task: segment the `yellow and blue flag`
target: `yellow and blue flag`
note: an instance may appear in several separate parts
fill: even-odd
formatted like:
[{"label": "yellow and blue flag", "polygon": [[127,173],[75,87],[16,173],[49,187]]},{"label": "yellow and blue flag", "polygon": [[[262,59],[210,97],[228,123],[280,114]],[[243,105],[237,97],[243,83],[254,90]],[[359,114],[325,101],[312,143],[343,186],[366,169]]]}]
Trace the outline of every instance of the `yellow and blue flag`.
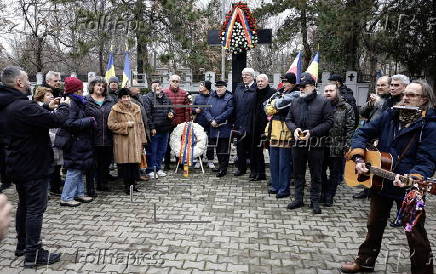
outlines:
[{"label": "yellow and blue flag", "polygon": [[121,88],[129,87],[130,85],[131,72],[130,65],[129,53],[126,50],[125,55],[124,63],[123,76]]},{"label": "yellow and blue flag", "polygon": [[113,54],[111,51],[109,54],[108,64],[107,62],[105,77],[106,81],[110,81],[109,80],[110,77],[114,77],[115,75],[114,58]]},{"label": "yellow and blue flag", "polygon": [[306,71],[307,72],[314,78],[317,83],[318,78],[319,62],[319,52],[317,52],[315,56],[313,58],[311,62]]}]

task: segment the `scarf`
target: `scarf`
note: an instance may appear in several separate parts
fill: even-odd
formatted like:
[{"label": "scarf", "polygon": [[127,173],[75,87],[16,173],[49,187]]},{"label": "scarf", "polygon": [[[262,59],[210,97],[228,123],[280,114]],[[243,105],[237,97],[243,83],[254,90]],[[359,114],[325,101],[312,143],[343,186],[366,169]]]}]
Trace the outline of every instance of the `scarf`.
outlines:
[{"label": "scarf", "polygon": [[399,110],[399,118],[400,126],[403,127],[407,128],[408,127],[414,122],[419,119],[422,115],[421,111],[408,110],[402,109],[403,110]]},{"label": "scarf", "polygon": [[77,101],[83,104],[86,104],[87,101],[86,98],[80,95],[76,94],[71,94],[70,96]]}]

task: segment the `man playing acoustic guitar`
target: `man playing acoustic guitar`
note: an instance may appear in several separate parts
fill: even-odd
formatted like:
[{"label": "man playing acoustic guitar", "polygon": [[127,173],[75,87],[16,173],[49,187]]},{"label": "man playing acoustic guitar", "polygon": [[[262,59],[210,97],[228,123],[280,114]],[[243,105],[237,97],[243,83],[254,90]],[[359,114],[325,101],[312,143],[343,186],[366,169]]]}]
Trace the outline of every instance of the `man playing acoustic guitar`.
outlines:
[{"label": "man playing acoustic guitar", "polygon": [[[370,210],[367,225],[368,232],[365,240],[359,248],[358,256],[354,262],[343,264],[340,271],[347,273],[366,272],[373,271],[381,246],[384,231],[394,201],[403,199],[406,189],[398,174],[405,174],[423,179],[430,177],[434,174],[436,167],[436,96],[431,87],[424,81],[415,81],[407,86],[404,92],[403,100],[400,104],[404,108],[395,108],[387,110],[378,118],[356,130],[352,140],[351,149],[347,156],[348,159],[353,159],[356,163],[356,173],[361,174],[368,174],[369,171],[364,161],[365,151],[368,142],[375,139],[379,140],[377,148],[380,152],[385,152],[391,154],[393,159],[393,166],[392,171],[397,174],[393,181],[385,180],[381,191],[371,194]],[[430,245],[424,225],[426,212],[422,209],[422,214],[411,230],[405,232],[407,237],[410,250],[411,273],[433,273],[433,257]],[[419,107],[419,111],[414,111],[413,107]]]}]

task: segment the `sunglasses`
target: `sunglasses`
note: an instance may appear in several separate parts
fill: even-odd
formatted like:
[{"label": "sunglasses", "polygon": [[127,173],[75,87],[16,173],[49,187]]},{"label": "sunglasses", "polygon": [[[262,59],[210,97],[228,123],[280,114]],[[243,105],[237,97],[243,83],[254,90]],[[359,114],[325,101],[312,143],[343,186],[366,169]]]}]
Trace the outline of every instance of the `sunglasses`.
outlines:
[{"label": "sunglasses", "polygon": [[171,82],[175,83],[179,83],[181,81],[175,80],[171,80]]},{"label": "sunglasses", "polygon": [[390,86],[398,87],[401,85],[398,83],[394,83],[396,84],[390,84]]},{"label": "sunglasses", "polygon": [[281,80],[282,83],[289,83],[289,81],[285,79]]}]

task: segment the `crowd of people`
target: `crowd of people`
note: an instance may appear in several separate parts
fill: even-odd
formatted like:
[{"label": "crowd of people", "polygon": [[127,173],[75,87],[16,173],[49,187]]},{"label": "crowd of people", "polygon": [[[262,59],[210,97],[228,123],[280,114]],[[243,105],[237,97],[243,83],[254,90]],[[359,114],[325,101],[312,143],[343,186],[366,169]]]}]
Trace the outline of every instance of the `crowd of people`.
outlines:
[{"label": "crowd of people", "polygon": [[[218,178],[227,176],[231,144],[235,141],[237,154],[235,176],[241,176],[250,171],[248,181],[267,181],[264,153],[267,149],[270,161],[269,168],[268,193],[279,199],[291,196],[290,184],[296,185],[292,200],[286,208],[293,210],[304,206],[304,195],[307,165],[310,172],[310,206],[314,214],[322,214],[321,206],[330,207],[334,205],[337,187],[343,179],[345,159],[355,160],[357,173],[368,173],[364,162],[364,149],[370,144],[392,154],[397,161],[393,172],[431,178],[436,168],[436,99],[432,88],[424,81],[411,82],[406,75],[383,76],[377,80],[376,91],[359,110],[351,90],[345,86],[341,75],[333,74],[322,91],[318,91],[315,79],[308,73],[302,73],[300,80],[291,71],[282,76],[280,89],[273,89],[266,74],[256,75],[252,67],[242,70],[242,81],[233,92],[228,91],[226,81],[216,81],[214,91],[210,81],[201,82],[198,95],[192,100],[190,94],[180,87],[180,76],[171,75],[169,87],[164,90],[159,81],[153,82],[149,93],[143,95],[138,88],[120,88],[118,78],[112,77],[107,81],[99,76],[89,83],[88,95],[84,96],[83,82],[73,76],[65,78],[62,90],[60,74],[48,72],[43,86],[36,88],[30,101],[30,85],[25,70],[11,66],[2,70],[0,92],[0,160],[2,188],[6,188],[13,182],[16,186],[19,198],[17,213],[17,256],[25,255],[25,266],[31,267],[40,263],[53,263],[59,260],[59,254],[50,254],[42,248],[40,240],[43,213],[47,203],[47,194],[60,196],[60,205],[73,207],[92,202],[99,191],[108,191],[113,177],[109,172],[111,163],[115,163],[126,194],[139,190],[138,181],[167,176],[164,170],[170,168],[169,136],[178,124],[191,121],[202,125],[208,137],[208,146],[202,159]],[[353,262],[342,266],[342,271],[351,273],[373,269],[393,202],[400,206],[405,193],[399,179],[387,183],[381,192],[373,193],[367,189],[355,194],[354,198],[372,197],[368,225],[368,236],[359,250],[359,257]],[[406,234],[411,248],[418,254],[411,256],[412,269],[431,268],[420,264],[432,255],[422,219],[415,230]],[[391,108],[397,105],[420,108],[417,112],[406,112]],[[140,168],[145,151],[147,168]],[[201,163],[196,159],[193,165],[198,169]],[[359,128],[359,121],[363,119],[365,124]],[[65,174],[65,182],[61,178],[62,169]],[[216,155],[218,166],[213,163]]]}]

